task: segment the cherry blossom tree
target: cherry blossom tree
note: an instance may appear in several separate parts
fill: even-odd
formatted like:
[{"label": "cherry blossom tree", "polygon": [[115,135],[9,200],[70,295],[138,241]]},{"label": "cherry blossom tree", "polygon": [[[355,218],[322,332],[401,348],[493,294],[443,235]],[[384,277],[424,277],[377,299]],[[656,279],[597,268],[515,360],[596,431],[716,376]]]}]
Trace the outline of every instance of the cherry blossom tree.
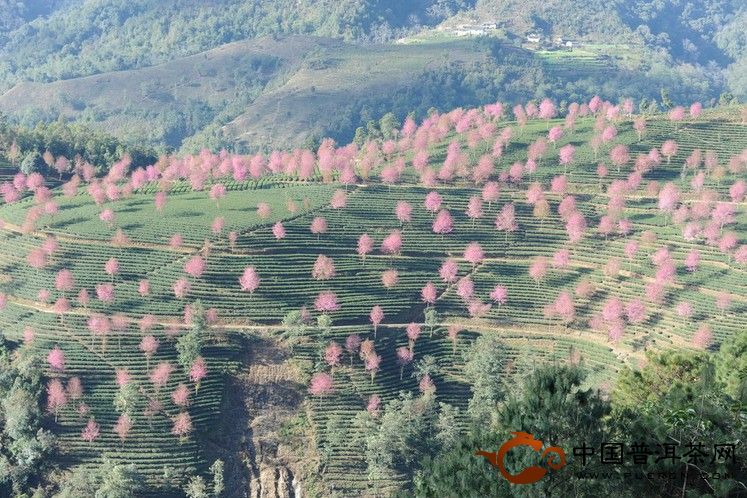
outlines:
[{"label": "cherry blossom tree", "polygon": [[320,235],[326,233],[328,228],[327,222],[324,217],[315,217],[312,221],[310,228],[311,233],[317,235],[317,239],[319,239]]},{"label": "cherry blossom tree", "polygon": [[548,269],[548,264],[546,258],[540,256],[535,258],[532,262],[529,268],[529,275],[537,284],[538,289],[540,284],[540,283],[545,277],[547,273]]},{"label": "cherry blossom tree", "polygon": [[584,216],[578,211],[574,211],[568,218],[566,224],[566,231],[569,237],[570,244],[575,244],[579,242],[583,239],[587,226]]},{"label": "cherry blossom tree", "polygon": [[713,335],[711,329],[707,324],[702,324],[698,329],[694,335],[692,341],[694,346],[701,349],[706,349],[712,344],[713,340]]},{"label": "cherry blossom tree", "polygon": [[191,276],[195,278],[201,278],[206,268],[207,264],[203,258],[199,256],[194,256],[185,263],[184,267],[184,271]]},{"label": "cherry blossom tree", "polygon": [[627,303],[625,307],[625,311],[628,321],[633,324],[638,324],[643,323],[646,319],[647,315],[647,311],[645,303],[639,299],[633,299]]},{"label": "cherry blossom tree", "polygon": [[646,130],[646,120],[644,116],[640,116],[635,118],[633,123],[633,127],[636,132],[638,136],[638,140],[641,141],[644,134]]},{"label": "cherry blossom tree", "polygon": [[286,236],[286,231],[282,223],[278,222],[273,225],[272,232],[276,240],[281,240],[285,238]]},{"label": "cherry blossom tree", "polygon": [[422,333],[422,329],[420,325],[414,322],[412,322],[407,325],[406,329],[406,333],[408,340],[409,350],[412,354],[414,347],[415,343]]},{"label": "cherry blossom tree", "polygon": [[183,244],[183,238],[181,234],[176,233],[171,236],[169,243],[169,246],[173,249],[179,249]]},{"label": "cherry blossom tree", "polygon": [[680,201],[680,193],[678,188],[672,182],[668,182],[659,192],[659,197],[658,206],[661,211],[670,214],[674,213],[675,210]]},{"label": "cherry blossom tree", "polygon": [[332,375],[334,375],[334,368],[338,366],[340,362],[342,353],[343,351],[339,344],[333,341],[325,348],[324,355],[324,359],[328,366],[330,366],[332,370]]},{"label": "cherry blossom tree", "polygon": [[559,149],[559,160],[560,164],[564,166],[564,171],[567,175],[567,166],[573,163],[575,156],[575,148],[572,144],[567,144]]},{"label": "cherry blossom tree", "polygon": [[432,226],[433,232],[439,234],[443,236],[444,235],[452,232],[454,227],[453,224],[453,220],[448,210],[445,209],[438,212],[436,216]]},{"label": "cherry blossom tree", "polygon": [[678,148],[677,143],[673,140],[669,139],[664,142],[661,147],[661,152],[667,159],[668,165],[671,161],[671,158],[677,154]]},{"label": "cherry blossom tree", "polygon": [[496,218],[495,223],[496,229],[505,233],[505,243],[508,244],[508,233],[518,231],[518,225],[516,221],[515,211],[515,207],[513,203],[508,203],[503,206]]},{"label": "cherry blossom tree", "polygon": [[260,279],[258,274],[255,268],[251,266],[245,268],[242,275],[239,279],[239,283],[243,292],[249,292],[251,296],[258,288],[260,284]]},{"label": "cherry blossom tree", "polygon": [[191,418],[188,412],[181,412],[173,418],[172,434],[179,437],[180,439],[184,439],[193,429]]},{"label": "cherry blossom tree", "polygon": [[685,119],[686,113],[685,108],[681,106],[676,106],[670,110],[668,116],[671,121],[677,124]]},{"label": "cherry blossom tree", "polygon": [[573,298],[569,292],[563,291],[557,297],[553,305],[555,313],[560,317],[566,327],[575,320],[575,306]]},{"label": "cherry blossom tree", "polygon": [[629,152],[627,146],[622,144],[618,144],[611,149],[610,154],[610,159],[615,166],[616,164],[618,173],[620,172],[620,168],[626,164],[630,161],[630,157]]},{"label": "cherry blossom tree", "polygon": [[488,207],[490,208],[493,202],[497,202],[499,198],[500,192],[500,185],[496,182],[489,182],[484,185],[482,190],[481,195],[483,201],[488,203]]},{"label": "cherry blossom tree", "polygon": [[506,304],[508,299],[508,291],[507,287],[499,284],[494,287],[491,292],[489,296],[492,301],[498,305],[498,312],[500,312],[500,307]]},{"label": "cherry blossom tree", "polygon": [[381,250],[383,254],[393,255],[397,254],[401,251],[402,245],[402,235],[399,230],[395,230],[385,237],[381,244]]},{"label": "cherry blossom tree", "polygon": [[139,281],[138,286],[138,293],[139,293],[141,297],[147,297],[150,293],[151,288],[149,280],[145,279]]},{"label": "cherry blossom tree", "polygon": [[57,378],[48,380],[47,389],[47,407],[48,411],[54,414],[56,424],[59,411],[68,403],[67,395],[61,381]]},{"label": "cherry blossom tree", "polygon": [[323,255],[319,255],[313,266],[311,274],[314,279],[319,281],[332,279],[336,275],[334,263],[332,259]]},{"label": "cherry blossom tree", "polygon": [[359,237],[357,247],[357,251],[358,255],[362,258],[364,265],[366,255],[370,253],[373,249],[374,241],[368,234],[364,233]]},{"label": "cherry blossom tree", "polygon": [[691,104],[689,110],[690,117],[694,120],[695,120],[702,114],[703,108],[703,107],[701,103],[696,101]]},{"label": "cherry blossom tree", "polygon": [[447,283],[451,283],[455,282],[457,277],[458,271],[458,265],[456,261],[451,258],[447,258],[443,263],[439,270],[439,275],[443,281]]},{"label": "cherry blossom tree", "polygon": [[161,362],[150,372],[150,380],[154,386],[156,392],[159,392],[161,388],[167,384],[174,369],[173,365],[168,362]]},{"label": "cherry blossom tree", "polygon": [[226,194],[226,189],[225,185],[221,184],[214,184],[211,188],[209,194],[210,199],[216,201],[216,207],[219,208],[220,206],[220,200],[224,198]]},{"label": "cherry blossom tree", "polygon": [[60,372],[64,371],[65,367],[65,360],[66,360],[64,352],[58,347],[60,346],[56,346],[48,353],[47,360],[48,364],[52,370]]},{"label": "cherry blossom tree", "polygon": [[360,336],[356,334],[351,334],[346,337],[345,345],[345,349],[350,357],[350,363],[352,367],[352,365],[354,356],[357,354],[362,342],[362,340]]},{"label": "cherry blossom tree", "polygon": [[474,227],[474,222],[483,216],[482,202],[480,198],[476,196],[471,196],[468,202],[468,206],[466,212],[467,216],[472,220]]},{"label": "cherry blossom tree", "polygon": [[330,312],[339,310],[340,306],[338,302],[336,294],[328,291],[320,292],[315,300],[315,309],[320,312]]},{"label": "cherry blossom tree", "polygon": [[198,356],[191,365],[189,373],[189,377],[191,381],[195,384],[195,390],[197,393],[202,380],[206,377],[207,373],[207,366],[205,361],[202,356]]},{"label": "cherry blossom tree", "polygon": [[117,434],[120,440],[123,445],[127,438],[134,424],[130,416],[126,413],[122,413],[117,420],[112,430]]},{"label": "cherry blossom tree", "polygon": [[385,316],[383,309],[380,305],[373,306],[369,315],[369,318],[374,328],[374,337],[376,337],[377,329],[382,322]]},{"label": "cherry blossom tree", "polygon": [[424,203],[425,208],[432,213],[436,213],[440,210],[442,202],[442,197],[435,191],[431,191],[426,195]]},{"label": "cherry blossom tree", "polygon": [[405,201],[399,201],[396,205],[395,210],[395,214],[397,218],[401,224],[408,223],[412,221],[412,212],[413,210],[412,205]]},{"label": "cherry blossom tree", "polygon": [[322,397],[332,392],[334,388],[334,384],[332,376],[326,373],[321,372],[313,375],[310,382],[309,391],[312,395]]},{"label": "cherry blossom tree", "polygon": [[147,369],[150,370],[149,362],[152,357],[157,351],[159,346],[159,342],[155,337],[151,335],[146,335],[141,341],[139,345],[140,350],[144,353],[146,358],[147,364]]},{"label": "cherry blossom tree", "polygon": [[384,288],[389,289],[393,287],[398,283],[399,279],[399,275],[396,269],[389,269],[382,272],[381,278],[382,284]]},{"label": "cherry blossom tree", "polygon": [[437,297],[437,289],[434,283],[429,280],[421,290],[421,298],[423,302],[427,305],[432,305],[436,303]]},{"label": "cherry blossom tree", "polygon": [[728,293],[724,292],[719,292],[716,297],[715,302],[716,308],[721,311],[722,315],[726,312],[731,305],[732,300]]},{"label": "cherry blossom tree", "polygon": [[404,368],[413,361],[414,357],[414,353],[409,348],[405,347],[399,347],[396,351],[397,361],[400,367],[400,381],[402,381]]},{"label": "cherry blossom tree", "polygon": [[189,397],[190,391],[188,387],[183,383],[179,383],[171,395],[172,400],[175,405],[183,408],[187,407],[190,403]]},{"label": "cherry blossom tree", "polygon": [[57,274],[55,278],[55,288],[59,291],[63,293],[72,291],[75,285],[74,277],[71,271],[67,269],[61,269]]},{"label": "cherry blossom tree", "polygon": [[473,268],[482,262],[485,256],[482,248],[479,243],[475,242],[470,242],[465,248],[463,256],[465,260],[472,264]]},{"label": "cherry blossom tree", "polygon": [[98,423],[96,423],[94,419],[89,419],[86,425],[81,433],[81,437],[85,442],[91,443],[99,437],[100,433],[100,427]]},{"label": "cherry blossom tree", "polygon": [[474,283],[468,275],[459,279],[457,283],[456,293],[461,299],[467,303],[471,301],[474,296]]},{"label": "cherry blossom tree", "polygon": [[175,281],[172,287],[174,294],[177,299],[184,299],[189,292],[191,288],[191,286],[188,280],[184,278],[182,278]]},{"label": "cherry blossom tree", "polygon": [[364,362],[365,369],[370,373],[371,377],[371,384],[373,384],[374,378],[380,367],[382,359],[380,355],[372,351],[371,354],[369,354],[365,357]]}]

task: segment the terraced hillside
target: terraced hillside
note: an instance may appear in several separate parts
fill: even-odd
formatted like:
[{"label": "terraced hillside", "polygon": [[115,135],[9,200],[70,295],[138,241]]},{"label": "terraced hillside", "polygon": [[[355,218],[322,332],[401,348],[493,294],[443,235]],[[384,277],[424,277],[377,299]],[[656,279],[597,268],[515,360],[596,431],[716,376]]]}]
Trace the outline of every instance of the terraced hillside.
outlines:
[{"label": "terraced hillside", "polygon": [[[403,466],[373,466],[356,442],[405,391],[452,405],[459,426],[468,425],[472,379],[464,372],[470,346],[481,335],[497,340],[506,353],[502,371],[508,379],[543,361],[581,362],[595,372],[588,382],[606,387],[623,365],[637,366],[648,349],[717,348],[725,338],[743,330],[747,311],[745,179],[747,168],[747,131],[738,108],[646,117],[626,115],[625,107],[597,102],[571,106],[564,120],[545,102],[541,120],[529,105],[507,120],[499,105],[429,117],[423,124],[406,123],[396,139],[338,148],[326,141],[319,150],[246,157],[204,152],[197,156],[165,158],[151,167],[128,173],[126,160],[113,166],[106,178],[84,180],[84,166],[62,181],[22,175],[3,176],[0,238],[1,298],[0,326],[6,339],[46,360],[55,347],[64,353],[64,367],[50,355],[45,374],[51,379],[81,378],[83,396],[71,397],[49,426],[59,438],[61,469],[96,465],[105,458],[136,464],[153,494],[175,493],[191,474],[208,475],[220,420],[233,415],[226,386],[247,367],[241,360],[259,340],[268,341],[290,358],[284,366],[290,388],[308,396],[295,415],[278,422],[279,444],[293,450],[298,458],[279,457],[309,494],[349,496],[389,494],[411,482]],[[132,402],[124,408],[113,401],[127,389],[115,372],[126,369],[135,388]],[[191,330],[202,344],[191,356],[179,354]],[[125,412],[134,424],[123,439],[113,429]],[[355,425],[367,408],[371,416],[368,429]],[[428,356],[437,366],[423,373],[422,360]],[[199,375],[197,354],[205,360],[206,376]],[[93,420],[100,434],[83,430]]]}]

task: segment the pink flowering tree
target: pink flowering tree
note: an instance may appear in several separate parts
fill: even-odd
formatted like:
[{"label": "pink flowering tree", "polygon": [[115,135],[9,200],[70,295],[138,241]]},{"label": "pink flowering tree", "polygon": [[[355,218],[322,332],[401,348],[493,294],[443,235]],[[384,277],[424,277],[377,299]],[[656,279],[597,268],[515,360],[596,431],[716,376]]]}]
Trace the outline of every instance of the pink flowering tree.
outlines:
[{"label": "pink flowering tree", "polygon": [[195,384],[195,392],[197,392],[202,380],[206,377],[207,373],[207,366],[205,361],[202,356],[198,356],[194,361],[190,368],[189,375],[190,380]]},{"label": "pink flowering tree", "polygon": [[496,285],[492,290],[489,296],[494,303],[498,305],[498,312],[500,312],[500,307],[506,304],[508,299],[508,290],[506,286],[500,285]]},{"label": "pink flowering tree", "polygon": [[98,423],[96,423],[94,419],[89,419],[86,425],[81,433],[81,437],[85,442],[91,443],[99,437],[100,433],[100,427]]},{"label": "pink flowering tree", "polygon": [[449,338],[452,342],[452,346],[453,352],[455,355],[458,340],[458,336],[461,331],[461,326],[453,324],[448,326],[447,330],[447,334]]},{"label": "pink flowering tree", "polygon": [[326,234],[328,227],[326,219],[323,217],[315,217],[312,221],[310,228],[311,233],[317,235],[317,240],[319,240],[321,234]]},{"label": "pink flowering tree", "polygon": [[371,379],[371,384],[373,384],[374,379],[377,372],[379,371],[382,359],[380,355],[374,352],[370,352],[372,353],[365,356],[364,363],[365,369],[370,373]]},{"label": "pink flowering tree", "polygon": [[496,218],[495,223],[496,229],[505,233],[505,243],[508,244],[508,234],[518,230],[518,223],[516,222],[515,207],[513,203],[509,203],[504,205]]},{"label": "pink flowering tree", "polygon": [[396,205],[395,210],[395,214],[397,218],[401,224],[408,223],[412,221],[412,212],[413,210],[412,205],[405,201],[399,201]]},{"label": "pink flowering tree", "polygon": [[258,288],[260,284],[260,279],[258,273],[254,267],[251,266],[244,269],[244,271],[239,279],[239,283],[243,292],[249,292],[251,296]]},{"label": "pink flowering tree", "polygon": [[191,418],[188,412],[184,411],[186,412],[181,412],[173,418],[172,434],[180,438],[180,441],[183,441],[193,429]]},{"label": "pink flowering tree", "polygon": [[207,264],[203,258],[199,256],[194,256],[186,262],[184,266],[184,270],[186,273],[194,278],[201,278],[206,268]]},{"label": "pink flowering tree", "polygon": [[321,372],[313,375],[309,385],[309,392],[314,396],[324,397],[326,395],[332,392],[334,388],[334,384],[332,376],[326,373]]},{"label": "pink flowering tree", "polygon": [[696,348],[702,349],[706,349],[712,344],[713,340],[713,335],[711,329],[708,325],[704,324],[699,327],[694,335],[692,340],[693,344]]},{"label": "pink flowering tree", "polygon": [[181,408],[186,408],[190,403],[189,397],[190,395],[190,389],[183,383],[179,383],[171,395],[171,399],[175,405]]},{"label": "pink flowering tree", "polygon": [[412,322],[407,325],[406,329],[406,333],[408,340],[409,351],[412,353],[414,348],[415,343],[420,336],[421,335],[422,329],[420,325],[414,322]]},{"label": "pink flowering tree", "polygon": [[464,259],[472,265],[473,269],[482,262],[485,256],[482,248],[479,243],[475,242],[470,242],[466,247],[463,255]]},{"label": "pink flowering tree", "polygon": [[677,143],[673,140],[669,139],[664,142],[661,147],[661,152],[667,159],[668,165],[671,161],[671,158],[677,154],[678,148]]},{"label": "pink flowering tree", "polygon": [[532,262],[529,268],[528,272],[530,277],[537,283],[538,289],[540,284],[544,279],[548,270],[548,264],[546,258],[540,256],[535,258]]},{"label": "pink flowering tree", "polygon": [[325,348],[324,355],[324,359],[328,366],[331,368],[332,376],[334,376],[334,370],[340,363],[341,358],[343,350],[341,346],[337,343],[333,341]]},{"label": "pink flowering tree", "polygon": [[49,412],[54,414],[56,424],[59,411],[67,404],[67,395],[62,383],[59,379],[49,379],[47,386],[47,408]]},{"label": "pink flowering tree", "polygon": [[434,233],[442,235],[442,237],[446,234],[453,232],[454,225],[453,220],[448,210],[443,210],[439,211],[434,220],[432,227]]},{"label": "pink flowering tree", "polygon": [[348,354],[350,358],[350,364],[352,367],[354,357],[358,354],[358,351],[362,343],[362,340],[360,336],[356,334],[352,334],[347,336],[345,343],[345,349]]},{"label": "pink flowering tree", "polygon": [[553,305],[555,313],[559,316],[566,328],[575,320],[575,306],[573,298],[569,292],[562,291],[556,299]]},{"label": "pink flowering tree", "polygon": [[58,347],[60,346],[55,346],[49,353],[47,357],[47,361],[49,365],[52,370],[60,372],[64,371],[65,367],[65,360],[66,360],[64,352]]},{"label": "pink flowering tree", "polygon": [[312,278],[319,281],[330,280],[335,276],[335,267],[332,259],[323,255],[319,255],[312,268]]},{"label": "pink flowering tree", "polygon": [[385,289],[390,289],[397,285],[399,281],[399,275],[396,269],[389,269],[382,272],[381,279],[382,284]]},{"label": "pink flowering tree", "polygon": [[75,286],[74,278],[72,272],[67,269],[61,269],[57,274],[55,280],[55,287],[58,291],[63,293],[63,297],[67,291],[68,292],[73,290]]},{"label": "pink flowering tree", "polygon": [[435,304],[437,299],[437,289],[434,283],[430,281],[428,281],[421,290],[421,298],[424,303],[429,306]]},{"label": "pink flowering tree", "polygon": [[381,249],[382,253],[390,255],[395,255],[400,253],[403,244],[402,239],[402,233],[398,230],[394,230],[388,235],[384,239],[381,244]]},{"label": "pink flowering tree", "polygon": [[442,203],[442,197],[435,191],[431,191],[426,195],[424,203],[424,207],[430,212],[434,214],[440,210]]},{"label": "pink flowering tree", "polygon": [[337,296],[334,292],[324,291],[319,293],[316,299],[314,304],[316,310],[323,313],[335,311],[339,310],[340,306],[337,299]]},{"label": "pink flowering tree", "polygon": [[369,318],[374,328],[374,337],[376,337],[378,327],[382,322],[385,316],[383,309],[380,305],[373,306],[369,315]]},{"label": "pink flowering tree", "polygon": [[278,221],[275,225],[273,225],[272,231],[273,235],[276,239],[277,240],[281,240],[285,238],[286,236],[286,232],[285,228],[282,223]]},{"label": "pink flowering tree", "polygon": [[396,352],[397,362],[400,367],[400,382],[403,378],[403,372],[405,367],[413,361],[414,355],[412,351],[405,346],[397,348]]},{"label": "pink flowering tree", "polygon": [[149,364],[150,360],[157,351],[159,346],[159,342],[155,337],[151,335],[146,335],[141,341],[139,345],[140,350],[145,354],[146,360],[147,369],[150,370]]},{"label": "pink flowering tree", "polygon": [[364,233],[359,237],[357,245],[357,251],[358,255],[362,258],[364,266],[365,262],[366,255],[372,252],[374,245],[374,241],[369,235]]},{"label": "pink flowering tree", "polygon": [[150,379],[157,393],[167,384],[174,369],[173,365],[168,362],[161,362],[150,372]]},{"label": "pink flowering tree", "polygon": [[129,414],[125,413],[122,413],[117,420],[113,428],[114,433],[120,438],[121,444],[125,444],[124,443],[132,429],[134,424]]},{"label": "pink flowering tree", "polygon": [[458,264],[453,258],[447,258],[442,264],[439,270],[439,275],[444,282],[448,283],[452,283],[457,280],[458,270]]}]

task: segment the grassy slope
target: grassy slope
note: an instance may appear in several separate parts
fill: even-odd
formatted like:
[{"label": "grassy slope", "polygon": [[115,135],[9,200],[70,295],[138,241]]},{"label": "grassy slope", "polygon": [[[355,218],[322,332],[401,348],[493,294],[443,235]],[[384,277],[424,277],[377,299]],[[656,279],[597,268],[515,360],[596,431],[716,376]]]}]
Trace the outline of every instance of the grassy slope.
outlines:
[{"label": "grassy slope", "polygon": [[[496,334],[504,341],[518,371],[539,360],[566,360],[573,348],[593,371],[592,384],[608,383],[623,364],[637,364],[645,348],[687,347],[696,327],[675,316],[673,305],[685,299],[694,302],[697,321],[711,325],[717,343],[741,328],[747,308],[746,273],[714,248],[703,247],[702,267],[693,275],[679,270],[680,286],[672,290],[664,307],[653,310],[645,324],[628,327],[621,344],[609,344],[604,334],[580,326],[612,294],[626,300],[642,295],[642,285],[654,275],[647,255],[666,242],[679,263],[690,247],[657,211],[655,197],[630,199],[626,213],[636,224],[636,233],[651,228],[660,238],[655,246],[644,246],[619,279],[605,278],[601,267],[609,255],[621,256],[624,239],[590,234],[573,252],[574,265],[565,271],[552,271],[539,287],[527,275],[528,260],[537,254],[550,255],[567,240],[555,214],[543,223],[534,219],[522,193],[508,187],[475,225],[464,214],[468,197],[480,191],[469,186],[439,188],[456,221],[455,233],[443,238],[431,233],[431,216],[421,207],[426,190],[412,184],[389,187],[373,184],[351,188],[347,209],[333,210],[326,204],[334,186],[267,181],[234,185],[219,207],[202,193],[173,191],[163,215],[153,215],[152,199],[143,193],[112,204],[120,225],[138,245],[118,248],[108,244],[113,231],[95,219],[98,210],[85,194],[61,202],[60,215],[42,222],[42,230],[57,234],[62,248],[48,269],[34,272],[23,263],[26,252],[39,245],[43,232],[25,235],[13,232],[30,201],[0,208],[0,217],[8,223],[0,237],[0,262],[5,278],[1,289],[11,295],[11,303],[0,316],[0,325],[7,336],[18,340],[25,325],[35,328],[38,338],[32,347],[42,352],[59,343],[69,355],[69,373],[81,374],[93,415],[102,423],[102,437],[92,445],[83,444],[78,435],[85,421],[67,409],[55,430],[62,436],[64,465],[92,464],[104,455],[135,462],[155,487],[162,481],[163,466],[205,469],[199,445],[209,438],[220,403],[224,368],[229,368],[236,346],[231,337],[236,333],[279,332],[274,326],[288,310],[311,304],[319,290],[334,290],[343,307],[332,315],[335,325],[327,337],[312,329],[294,352],[297,362],[308,367],[317,361],[319,348],[333,338],[343,342],[346,334],[374,335],[366,317],[372,305],[381,303],[388,316],[376,339],[376,349],[383,357],[382,367],[373,384],[359,361],[336,370],[337,393],[322,400],[310,400],[306,408],[317,445],[324,443],[328,417],[341,414],[346,425],[372,393],[390,400],[401,389],[418,390],[408,368],[402,383],[394,357],[395,348],[405,344],[404,324],[423,320],[419,289],[427,279],[437,280],[437,269],[446,254],[459,258],[466,243],[477,239],[490,258],[473,270],[462,260],[460,275],[472,271],[478,296],[484,297],[498,281],[509,287],[509,304],[480,320],[468,320],[454,289],[437,282],[440,297],[436,306],[444,321],[431,338],[426,330],[415,346],[416,358],[432,353],[444,370],[435,378],[439,399],[465,408],[470,392],[462,372],[462,352],[479,333]],[[79,287],[91,287],[104,279],[103,266],[108,257],[119,257],[123,273],[117,277],[117,300],[111,309],[93,300],[90,309],[122,312],[136,319],[149,312],[165,323],[176,321],[185,303],[174,298],[170,285],[182,275],[184,261],[201,247],[205,238],[214,241],[205,277],[194,279],[188,301],[196,298],[219,309],[222,325],[213,331],[222,338],[206,351],[211,374],[195,398],[196,435],[178,445],[169,433],[169,417],[159,414],[151,424],[138,415],[134,437],[121,448],[110,431],[115,415],[112,409],[114,367],[127,366],[149,393],[145,358],[136,348],[141,335],[134,322],[119,344],[111,337],[105,351],[99,338],[92,340],[84,324],[88,310],[78,308],[62,322],[34,302],[39,287],[52,288],[55,268],[71,267]],[[685,182],[679,178],[680,163],[695,148],[717,151],[723,161],[747,147],[745,127],[712,114],[710,119],[675,130],[668,121],[652,121],[643,142],[638,142],[628,123],[620,126],[620,140],[630,145],[632,153],[646,151],[673,136],[682,145],[676,158],[646,176],[646,180]],[[580,146],[569,181],[592,228],[608,198],[600,194],[595,174],[597,162],[586,144],[592,122],[580,119],[576,133],[562,140]],[[369,256],[364,265],[354,253],[355,241],[364,229],[378,241],[399,225],[393,214],[394,204],[403,198],[415,206],[413,222],[405,226],[403,255],[397,257]],[[363,494],[369,487],[361,452],[347,446],[335,448],[323,482],[348,496]],[[593,279],[600,289],[593,299],[577,302],[578,326],[567,329],[542,319],[542,309],[563,288],[572,289],[582,276]],[[524,157],[526,144],[546,132],[545,122],[535,122],[513,140],[501,164],[503,168]],[[516,201],[519,230],[505,239],[492,225],[500,206],[511,200]],[[310,268],[320,252],[334,258],[338,275],[328,283],[310,280]],[[246,265],[256,265],[263,281],[253,298],[239,291],[236,279]],[[219,213],[240,236],[235,251],[228,247],[225,237],[210,234],[208,222]],[[175,360],[173,342],[158,325],[154,332],[163,344],[154,361]],[[725,288],[735,297],[732,309],[724,315],[715,309],[714,294]],[[400,271],[400,283],[388,292],[381,289],[380,272],[392,266]],[[551,151],[535,177],[546,184],[559,170]],[[326,216],[329,232],[317,239],[307,231],[312,217]],[[455,352],[445,333],[445,323],[463,323],[464,328]],[[176,253],[163,244],[174,230],[185,234],[186,249]],[[152,281],[153,297],[144,301],[136,296],[137,281],[145,276]],[[260,221],[252,212],[260,200],[272,203],[273,217]],[[278,219],[285,220],[288,238],[276,242],[269,228]],[[406,477],[394,474],[379,482],[385,489],[406,483]],[[743,235],[747,229],[747,219],[742,205],[734,231]],[[434,165],[443,160],[446,142],[431,150]],[[728,182],[709,179],[705,185],[723,193]],[[284,206],[289,198],[303,208],[292,215]],[[163,394],[167,416],[176,411]],[[554,213],[560,197],[548,193]],[[168,387],[186,379],[177,371]],[[611,169],[611,179],[625,176]]]},{"label": "grassy slope", "polygon": [[170,145],[178,147],[182,140],[176,137],[161,136],[160,128],[171,124],[178,114],[182,120],[194,119],[197,129],[226,118],[231,121],[222,128],[227,139],[251,147],[291,147],[300,145],[310,135],[321,135],[339,126],[339,114],[357,116],[360,110],[353,104],[376,95],[381,100],[406,88],[422,73],[455,62],[468,64],[486,59],[485,51],[463,41],[423,46],[359,46],[322,38],[295,36],[276,41],[269,38],[229,44],[211,51],[148,68],[115,72],[50,83],[21,83],[0,97],[0,110],[14,116],[34,116],[54,120],[60,115],[68,119],[88,120],[116,135],[158,143],[164,140]]},{"label": "grassy slope", "polygon": [[453,61],[468,64],[485,60],[486,54],[469,43],[456,42],[418,46],[377,46],[363,47],[349,46],[340,51],[332,51],[318,55],[320,63],[313,65],[306,65],[279,87],[262,95],[243,113],[223,128],[227,134],[246,144],[279,144],[282,148],[300,144],[309,134],[324,135],[325,131],[336,126],[340,114],[352,112],[356,116],[358,110],[351,106],[358,100],[376,95],[384,96],[403,91],[425,70],[434,70]]},{"label": "grassy slope", "polygon": [[[164,115],[204,108],[210,109],[204,119],[211,122],[220,111],[235,101],[250,100],[272,81],[298,69],[305,55],[312,50],[335,42],[305,37],[294,37],[279,41],[264,39],[232,43],[204,53],[143,69],[121,71],[50,83],[20,83],[0,97],[0,109],[11,114],[40,113],[48,119],[56,119],[59,114],[68,119],[78,118],[92,120],[109,132],[152,141],[161,139],[142,123],[150,120],[156,128],[164,123]],[[180,141],[170,145],[179,145]]]}]

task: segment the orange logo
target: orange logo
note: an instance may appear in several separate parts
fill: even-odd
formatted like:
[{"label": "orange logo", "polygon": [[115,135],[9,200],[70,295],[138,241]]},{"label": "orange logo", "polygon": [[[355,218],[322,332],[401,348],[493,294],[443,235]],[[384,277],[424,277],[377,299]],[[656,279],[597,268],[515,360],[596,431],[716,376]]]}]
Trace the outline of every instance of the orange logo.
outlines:
[{"label": "orange logo", "polygon": [[[528,446],[534,449],[535,452],[539,453],[543,446],[543,442],[538,440],[534,439],[533,435],[525,432],[511,432],[515,436],[503,444],[496,453],[479,450],[474,455],[485,457],[493,466],[497,468],[508,481],[515,484],[530,484],[536,482],[542,478],[547,474],[548,470],[542,467],[536,466],[529,467],[516,474],[511,474],[505,469],[504,460],[508,451],[517,446]],[[566,465],[566,457],[562,448],[554,446],[546,448],[541,454],[541,457],[550,468],[557,471]]]}]

